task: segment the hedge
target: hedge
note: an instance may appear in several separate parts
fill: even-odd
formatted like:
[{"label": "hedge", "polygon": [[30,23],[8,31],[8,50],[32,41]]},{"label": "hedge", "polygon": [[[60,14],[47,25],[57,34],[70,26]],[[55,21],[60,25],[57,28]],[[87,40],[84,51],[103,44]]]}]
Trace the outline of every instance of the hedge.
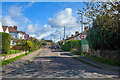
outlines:
[{"label": "hedge", "polygon": [[[13,47],[13,49],[19,50],[25,50],[26,48],[26,41],[24,40],[20,41],[22,40],[17,41],[18,44]],[[33,41],[29,41],[28,39],[27,44],[27,50],[30,51],[30,52],[35,50],[38,49],[37,43],[36,45]],[[17,49],[17,48],[18,48],[19,49]]]},{"label": "hedge", "polygon": [[0,36],[2,34],[2,54],[6,54],[10,49],[11,38],[10,34],[7,33],[0,33]]},{"label": "hedge", "polygon": [[[97,24],[97,20],[101,20],[99,18],[97,19],[93,22],[93,24],[92,28],[89,29],[89,31],[87,31],[87,38],[90,48],[94,49],[95,50],[116,50],[120,49],[120,32],[119,30],[118,32],[119,28],[115,28],[116,31],[113,31],[111,28],[112,27],[114,26],[108,26],[110,25],[107,26],[103,25],[105,23],[104,21],[103,24],[101,25],[99,24]],[[109,27],[110,29],[107,30],[107,27]]]},{"label": "hedge", "polygon": [[67,41],[62,45],[62,49],[66,51],[70,51],[74,49],[76,49],[80,51],[81,49],[81,40],[69,40]]}]

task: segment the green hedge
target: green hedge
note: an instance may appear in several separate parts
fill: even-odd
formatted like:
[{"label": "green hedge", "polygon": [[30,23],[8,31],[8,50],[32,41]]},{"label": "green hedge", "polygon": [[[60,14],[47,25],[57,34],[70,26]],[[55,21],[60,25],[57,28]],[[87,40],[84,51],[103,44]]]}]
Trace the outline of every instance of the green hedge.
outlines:
[{"label": "green hedge", "polygon": [[81,40],[69,40],[67,41],[62,45],[62,49],[66,51],[72,51],[74,49],[79,50],[80,52],[81,48]]},{"label": "green hedge", "polygon": [[[35,42],[28,40],[27,41],[27,50],[30,51],[30,52],[35,50],[39,48],[37,44]],[[26,40],[18,40],[17,43],[18,44],[14,46],[14,50],[16,48],[18,48],[18,50],[26,50]]]},{"label": "green hedge", "polygon": [[2,54],[7,54],[7,53],[10,49],[11,38],[10,34],[7,33],[0,33],[0,36],[2,34]]},{"label": "green hedge", "polygon": [[93,24],[92,28],[89,29],[89,31],[87,31],[87,38],[90,48],[97,50],[116,50],[120,49],[120,33],[119,28],[118,28],[113,29],[117,31],[112,31],[114,30],[110,28],[114,27],[109,25],[104,25],[105,21],[101,24],[97,24],[98,20],[100,20],[99,17],[93,22]]}]

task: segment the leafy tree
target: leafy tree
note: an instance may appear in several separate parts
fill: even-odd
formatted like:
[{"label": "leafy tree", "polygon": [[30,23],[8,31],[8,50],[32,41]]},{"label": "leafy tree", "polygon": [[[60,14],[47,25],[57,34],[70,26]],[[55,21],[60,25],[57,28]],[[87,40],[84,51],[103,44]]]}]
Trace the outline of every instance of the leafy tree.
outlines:
[{"label": "leafy tree", "polygon": [[[119,16],[120,10],[120,2],[114,2],[108,1],[110,2],[90,2],[86,3],[86,8],[87,6],[86,10],[84,7],[83,10],[78,10],[81,12],[86,13],[84,14],[87,18],[89,23],[91,22],[95,22],[93,21],[98,17],[100,18],[96,20],[98,20],[96,23],[100,25],[104,25],[104,27],[103,29],[114,32],[118,32],[116,33],[120,32],[120,27],[118,26],[120,22],[119,18],[118,18],[120,15]],[[103,23],[104,21],[104,24]]]},{"label": "leafy tree", "polygon": [[120,8],[119,9],[120,5],[120,2],[89,2],[91,3],[86,3],[87,8],[85,9],[84,7],[82,11],[78,10],[81,12],[85,12],[85,15],[88,19],[88,23],[92,22],[92,26],[87,33],[87,39],[89,43],[89,46],[94,49],[96,50],[99,49],[104,50],[108,49],[111,50],[115,50],[120,48],[119,43],[120,45],[120,28],[119,24],[120,22],[119,18]]}]

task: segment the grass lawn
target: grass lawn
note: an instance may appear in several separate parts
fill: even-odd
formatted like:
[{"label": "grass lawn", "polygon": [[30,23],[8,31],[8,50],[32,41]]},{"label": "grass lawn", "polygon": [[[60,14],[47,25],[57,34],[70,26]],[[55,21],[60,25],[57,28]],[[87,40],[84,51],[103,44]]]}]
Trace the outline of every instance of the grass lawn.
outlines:
[{"label": "grass lawn", "polygon": [[[0,66],[4,66],[5,65],[18,59],[26,55],[27,54],[23,54],[21,55],[20,55],[16,57],[3,61],[0,61]],[[28,52],[27,55],[31,53],[32,52]]]},{"label": "grass lawn", "polygon": [[1,56],[5,56],[11,54],[19,53],[19,52],[23,52],[24,51],[15,50],[11,50],[11,52],[10,54],[10,50],[7,54],[1,54]]}]

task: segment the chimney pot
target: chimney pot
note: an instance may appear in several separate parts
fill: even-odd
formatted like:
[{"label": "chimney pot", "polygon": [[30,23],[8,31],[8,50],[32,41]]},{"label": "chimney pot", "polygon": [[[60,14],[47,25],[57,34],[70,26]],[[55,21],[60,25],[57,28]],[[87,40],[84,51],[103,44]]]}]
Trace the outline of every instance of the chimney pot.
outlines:
[{"label": "chimney pot", "polygon": [[67,35],[66,38],[69,38]]},{"label": "chimney pot", "polygon": [[79,31],[76,31],[75,34],[79,34]]},{"label": "chimney pot", "polygon": [[17,30],[17,26],[12,27]]},{"label": "chimney pot", "polygon": [[85,26],[84,30],[88,30],[88,26]]}]

